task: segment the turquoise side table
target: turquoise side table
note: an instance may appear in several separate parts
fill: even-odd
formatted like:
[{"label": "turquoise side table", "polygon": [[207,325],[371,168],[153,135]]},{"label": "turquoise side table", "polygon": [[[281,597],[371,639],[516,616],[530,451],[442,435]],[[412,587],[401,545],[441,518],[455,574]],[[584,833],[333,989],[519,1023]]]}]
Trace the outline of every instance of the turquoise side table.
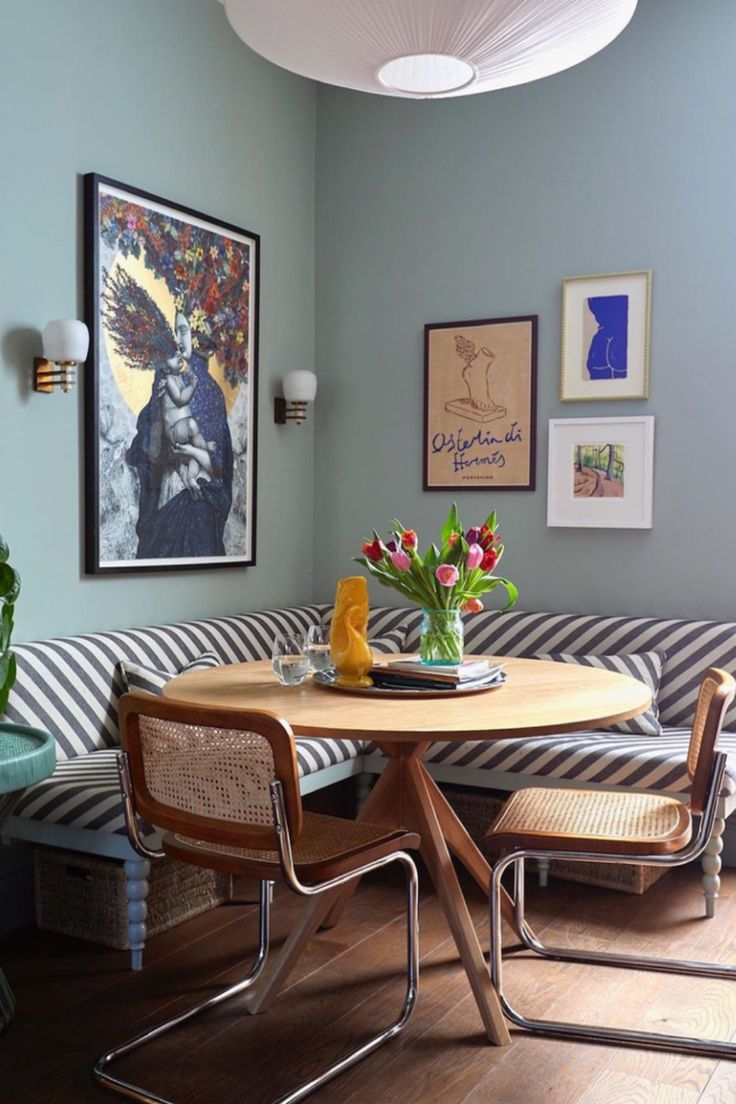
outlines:
[{"label": "turquoise side table", "polygon": [[[11,813],[17,801],[26,788],[52,774],[56,764],[56,753],[55,742],[50,734],[27,726],[0,723],[0,829]],[[8,1026],[14,1012],[15,1000],[2,970],[0,968],[0,1033]]]}]

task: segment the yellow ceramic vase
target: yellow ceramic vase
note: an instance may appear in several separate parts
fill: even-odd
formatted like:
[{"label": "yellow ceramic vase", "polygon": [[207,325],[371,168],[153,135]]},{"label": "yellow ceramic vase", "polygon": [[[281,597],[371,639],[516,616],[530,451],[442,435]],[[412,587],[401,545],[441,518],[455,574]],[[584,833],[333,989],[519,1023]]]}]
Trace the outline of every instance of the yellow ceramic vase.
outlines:
[{"label": "yellow ceramic vase", "polygon": [[368,674],[372,666],[372,654],[367,641],[367,625],[369,608],[367,582],[364,577],[350,577],[338,581],[330,638],[333,661],[338,672],[338,684],[351,687],[370,687],[373,683]]}]

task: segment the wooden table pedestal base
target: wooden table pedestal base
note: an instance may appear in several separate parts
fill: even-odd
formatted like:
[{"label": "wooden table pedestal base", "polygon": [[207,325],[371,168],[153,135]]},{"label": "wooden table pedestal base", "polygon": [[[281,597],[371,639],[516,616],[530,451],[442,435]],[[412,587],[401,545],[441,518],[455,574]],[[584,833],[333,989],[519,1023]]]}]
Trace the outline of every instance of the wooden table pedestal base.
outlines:
[{"label": "wooden table pedestal base", "polygon": [[[389,761],[360,812],[358,819],[392,827],[399,826],[418,832],[422,838],[421,854],[432,879],[470,983],[488,1039],[496,1045],[508,1045],[510,1037],[489,972],[452,860],[450,852],[462,863],[487,896],[490,882],[490,867],[422,763],[421,758],[430,743],[397,743],[381,740],[376,742]],[[291,933],[275,965],[249,997],[248,1006],[252,1012],[262,1011],[281,988],[307,942],[320,927],[331,927],[337,922],[358,883],[352,882],[346,887],[321,895],[307,905],[299,923]],[[513,927],[513,904],[507,896],[504,902],[504,916]]]}]

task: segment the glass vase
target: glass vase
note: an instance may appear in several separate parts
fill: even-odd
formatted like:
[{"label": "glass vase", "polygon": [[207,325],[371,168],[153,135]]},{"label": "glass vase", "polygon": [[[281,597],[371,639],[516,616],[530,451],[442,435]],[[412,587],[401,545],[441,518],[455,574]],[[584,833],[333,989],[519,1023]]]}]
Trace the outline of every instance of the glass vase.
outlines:
[{"label": "glass vase", "polygon": [[430,609],[424,608],[420,630],[420,658],[423,665],[432,666],[461,664],[463,660],[464,638],[464,629],[460,609]]}]

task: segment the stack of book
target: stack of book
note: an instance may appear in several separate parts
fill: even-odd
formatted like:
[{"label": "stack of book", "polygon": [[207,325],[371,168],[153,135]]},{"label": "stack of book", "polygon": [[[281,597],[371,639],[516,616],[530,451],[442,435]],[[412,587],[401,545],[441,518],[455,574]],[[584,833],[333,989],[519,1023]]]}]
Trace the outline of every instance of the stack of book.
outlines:
[{"label": "stack of book", "polygon": [[492,686],[504,681],[503,667],[485,659],[465,661],[461,664],[444,666],[428,666],[421,663],[418,657],[408,659],[394,660],[380,666],[374,666],[370,673],[374,686],[383,689],[412,690],[437,690],[450,691],[476,689]]}]

